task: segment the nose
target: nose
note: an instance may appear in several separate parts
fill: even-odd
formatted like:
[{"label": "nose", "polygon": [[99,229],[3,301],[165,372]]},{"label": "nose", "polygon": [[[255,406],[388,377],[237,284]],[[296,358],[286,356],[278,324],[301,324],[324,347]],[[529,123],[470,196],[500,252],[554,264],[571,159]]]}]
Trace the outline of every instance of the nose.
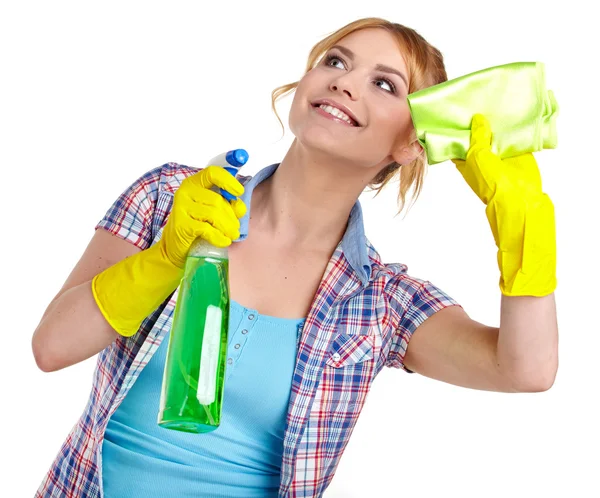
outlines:
[{"label": "nose", "polygon": [[349,78],[349,74],[345,74],[332,81],[330,85],[330,90],[333,92],[338,93],[338,92],[346,94],[351,100],[357,100],[359,95],[358,89],[358,85]]},{"label": "nose", "polygon": [[[342,92],[349,96],[352,100],[353,99],[352,94],[349,90],[343,89]],[[339,88],[338,86],[334,84],[334,85],[331,86],[331,90],[334,92],[338,92]]]}]

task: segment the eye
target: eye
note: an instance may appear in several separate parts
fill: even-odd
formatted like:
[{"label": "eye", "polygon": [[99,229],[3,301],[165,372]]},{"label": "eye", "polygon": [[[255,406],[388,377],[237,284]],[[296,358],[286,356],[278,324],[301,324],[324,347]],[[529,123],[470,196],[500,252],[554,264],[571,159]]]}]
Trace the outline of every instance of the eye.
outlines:
[{"label": "eye", "polygon": [[343,60],[343,59],[338,56],[332,54],[328,54],[326,58],[325,65],[335,67],[339,67],[334,65],[336,62],[342,64],[341,70],[345,68],[345,64]]},{"label": "eye", "polygon": [[[375,84],[384,90],[389,92],[392,93],[396,93],[396,88],[394,84],[389,80],[385,78],[380,78],[376,80],[375,79]],[[387,85],[388,89],[384,86]]]}]

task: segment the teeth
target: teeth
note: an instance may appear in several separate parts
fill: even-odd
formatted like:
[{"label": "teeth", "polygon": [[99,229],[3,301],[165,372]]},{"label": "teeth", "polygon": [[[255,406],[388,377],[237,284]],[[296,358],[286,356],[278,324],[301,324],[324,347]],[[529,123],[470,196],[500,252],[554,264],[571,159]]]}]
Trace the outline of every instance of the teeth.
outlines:
[{"label": "teeth", "polygon": [[325,105],[323,104],[319,106],[322,110],[323,110],[336,117],[354,126],[355,124],[353,120],[346,114],[340,110],[336,108],[329,105]]}]

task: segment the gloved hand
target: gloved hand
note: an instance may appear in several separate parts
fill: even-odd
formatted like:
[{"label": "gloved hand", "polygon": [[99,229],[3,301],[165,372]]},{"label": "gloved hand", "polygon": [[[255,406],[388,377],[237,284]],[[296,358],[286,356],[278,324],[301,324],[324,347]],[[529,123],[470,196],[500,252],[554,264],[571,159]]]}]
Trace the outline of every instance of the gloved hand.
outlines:
[{"label": "gloved hand", "polygon": [[509,296],[520,296],[525,295],[541,297],[552,293],[556,287],[556,244],[554,206],[548,195],[542,192],[541,176],[534,156],[529,153],[502,160],[490,150],[492,133],[488,121],[481,114],[476,114],[472,119],[470,147],[465,161],[453,160],[457,168],[476,195],[486,204],[486,214],[498,249],[497,258],[501,275],[500,288],[503,294]]},{"label": "gloved hand", "polygon": [[215,166],[209,166],[199,172],[185,179],[180,187],[175,193],[173,206],[167,223],[164,228],[161,240],[166,257],[176,266],[183,268],[187,257],[188,250],[195,239],[201,237],[213,245],[219,247],[226,247],[239,237],[239,218],[243,217],[246,212],[246,207],[241,199],[235,199],[230,203],[218,193],[209,189],[214,186],[218,186],[236,196],[240,195],[244,192],[244,188],[237,179],[223,168]]},{"label": "gloved hand", "polygon": [[160,240],[148,248],[113,265],[94,277],[92,281],[92,291],[97,304],[104,317],[119,334],[128,337],[136,333],[144,319],[152,313],[178,286],[183,274],[188,250],[198,236],[219,247],[226,247],[239,237],[239,219],[246,214],[246,206],[240,198],[229,203],[218,193],[209,189],[213,186],[221,187],[236,197],[244,193],[244,188],[236,178],[224,169],[216,166],[208,166],[184,180],[175,194],[172,208]]}]

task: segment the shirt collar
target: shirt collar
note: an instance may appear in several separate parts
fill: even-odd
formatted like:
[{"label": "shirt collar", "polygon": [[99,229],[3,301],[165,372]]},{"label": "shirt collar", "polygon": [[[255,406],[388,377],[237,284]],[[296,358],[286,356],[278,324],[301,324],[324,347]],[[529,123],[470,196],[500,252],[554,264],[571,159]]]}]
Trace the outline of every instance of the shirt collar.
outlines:
[{"label": "shirt collar", "polygon": [[[341,241],[341,247],[344,254],[350,265],[358,275],[362,283],[366,286],[370,279],[372,269],[367,250],[367,242],[364,227],[362,211],[359,200],[357,200],[350,213],[347,227]],[[255,187],[273,174],[279,165],[278,163],[266,167],[262,169],[253,176],[244,185],[244,194],[240,197],[247,208],[247,212],[240,220],[240,237],[235,242],[244,241],[248,236],[252,193]]]}]

